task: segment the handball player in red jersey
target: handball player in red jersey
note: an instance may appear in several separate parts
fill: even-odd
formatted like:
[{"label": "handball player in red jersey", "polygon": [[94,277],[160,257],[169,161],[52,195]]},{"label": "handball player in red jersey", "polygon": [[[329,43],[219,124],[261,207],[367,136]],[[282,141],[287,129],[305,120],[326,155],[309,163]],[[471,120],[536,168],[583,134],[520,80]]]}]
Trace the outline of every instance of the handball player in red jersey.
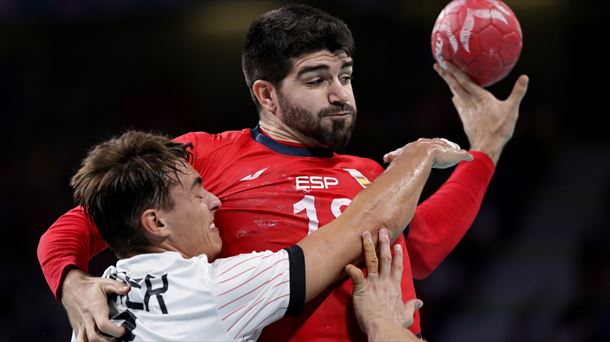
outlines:
[{"label": "handball player in red jersey", "polygon": [[[215,216],[224,242],[221,257],[256,251],[276,251],[290,246],[340,215],[359,191],[367,187],[383,170],[382,166],[369,159],[334,153],[333,149],[348,143],[358,113],[351,84],[354,45],[351,32],[344,22],[320,10],[305,5],[294,5],[267,12],[253,22],[246,37],[242,57],[243,72],[260,117],[259,125],[255,128],[219,133],[192,132],[177,138],[178,142],[194,144],[192,165],[206,181],[205,187],[222,201],[223,205]],[[404,250],[403,300],[416,298],[413,280],[425,278],[443,261],[464,235],[474,220],[503,148],[513,135],[521,101],[527,90],[528,78],[522,75],[516,82],[510,96],[503,102],[475,83],[450,64],[447,70],[434,67],[452,91],[454,103],[469,141],[473,161],[459,165],[448,180],[430,197],[419,205],[405,235],[396,240]],[[78,206],[60,217],[42,237],[38,247],[38,257],[49,286],[66,309],[72,325],[94,322],[100,331],[114,331],[108,320],[105,293],[122,292],[120,285],[85,275],[90,258],[107,247],[96,228]],[[351,308],[352,281],[347,279],[338,283],[307,304],[299,317],[285,318],[266,328],[260,337],[262,341],[367,340],[359,328]],[[422,336],[417,312],[410,330],[416,335]]]}]

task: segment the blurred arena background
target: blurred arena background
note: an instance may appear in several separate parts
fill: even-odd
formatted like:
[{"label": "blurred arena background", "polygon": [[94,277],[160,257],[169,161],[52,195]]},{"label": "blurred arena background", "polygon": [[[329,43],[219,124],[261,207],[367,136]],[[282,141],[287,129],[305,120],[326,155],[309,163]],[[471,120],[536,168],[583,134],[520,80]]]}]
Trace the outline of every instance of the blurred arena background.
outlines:
[{"label": "blurred arena background", "polygon": [[[195,130],[214,132],[255,126],[258,120],[240,69],[241,42],[251,21],[265,11],[284,5],[285,1],[93,0],[0,0],[0,126],[5,148],[0,163],[0,217],[3,247],[0,251],[0,341],[67,341],[71,332],[65,312],[49,291],[35,257],[39,237],[60,214],[73,207],[68,181],[89,147],[130,127],[176,135]],[[518,74],[527,73],[531,80],[514,137],[504,152],[477,221],[456,250],[430,278],[415,283],[420,297],[426,303],[422,310],[423,334],[432,341],[610,341],[610,140],[607,127],[607,62],[600,49],[606,37],[601,34],[605,1],[547,0],[506,0],[519,18],[524,35],[524,45],[520,60],[508,78],[489,89],[501,98],[507,97]],[[447,2],[435,0],[339,0],[331,1],[302,1],[326,10],[343,19],[353,31],[357,46],[354,85],[360,116],[351,145],[343,151],[380,160],[384,153],[418,137],[447,137],[467,147],[448,89],[432,69],[429,34],[438,14]],[[114,258],[108,252],[94,260],[91,272],[98,274]],[[436,170],[425,192],[427,197],[450,173]]]}]

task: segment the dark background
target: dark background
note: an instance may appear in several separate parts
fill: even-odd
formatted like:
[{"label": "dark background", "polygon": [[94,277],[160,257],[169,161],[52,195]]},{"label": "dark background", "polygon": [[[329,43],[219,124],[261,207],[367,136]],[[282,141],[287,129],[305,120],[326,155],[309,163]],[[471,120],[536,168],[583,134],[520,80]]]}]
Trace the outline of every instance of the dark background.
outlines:
[{"label": "dark background", "polygon": [[[241,43],[251,20],[285,1],[73,0],[49,1],[0,0],[0,128],[5,151],[0,162],[0,221],[2,225],[0,317],[0,341],[67,341],[71,330],[61,305],[53,299],[36,260],[36,247],[40,236],[61,213],[73,207],[68,181],[89,147],[129,128],[152,130],[175,136],[193,130],[216,132],[255,126],[258,120],[240,69]],[[425,301],[422,316],[424,336],[433,341],[610,341],[610,138],[605,124],[607,87],[604,83],[608,57],[602,53],[606,38],[601,33],[606,1],[532,0],[505,1],[519,17],[524,35],[524,47],[517,66],[506,79],[488,89],[505,99],[518,75],[525,72],[531,79],[514,137],[503,154],[477,220],[460,245],[429,279],[416,282],[418,297]],[[338,0],[309,2],[347,21],[356,39],[355,90],[360,116],[351,145],[342,151],[379,160],[384,153],[419,137],[446,137],[468,147],[445,84],[432,69],[430,31],[445,1]],[[435,171],[424,193],[427,197],[450,173]],[[91,272],[98,274],[114,258],[107,252],[95,261]]]}]

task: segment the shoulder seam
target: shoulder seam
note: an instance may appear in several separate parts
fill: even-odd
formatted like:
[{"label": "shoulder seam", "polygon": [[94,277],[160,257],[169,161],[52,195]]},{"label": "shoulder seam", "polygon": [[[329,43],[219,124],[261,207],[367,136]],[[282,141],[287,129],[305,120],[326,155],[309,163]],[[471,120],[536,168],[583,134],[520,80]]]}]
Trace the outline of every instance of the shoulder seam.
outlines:
[{"label": "shoulder seam", "polygon": [[[237,139],[233,139],[225,143],[220,146],[214,148],[209,151],[209,155],[211,155],[215,153],[219,150],[223,149],[234,144]],[[197,141],[197,145],[199,145],[199,134],[197,133],[205,133],[207,132],[193,132],[195,135]],[[207,133],[209,134],[213,136],[218,135],[220,135],[218,133],[216,134]]]}]

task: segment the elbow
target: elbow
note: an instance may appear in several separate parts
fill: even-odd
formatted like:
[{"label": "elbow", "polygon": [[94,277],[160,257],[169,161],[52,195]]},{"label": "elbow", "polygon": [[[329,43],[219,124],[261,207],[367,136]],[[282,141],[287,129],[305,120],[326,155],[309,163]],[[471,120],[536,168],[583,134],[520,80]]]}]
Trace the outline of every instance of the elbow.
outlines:
[{"label": "elbow", "polygon": [[416,255],[419,253],[412,253],[409,249],[407,244],[407,249],[411,255],[412,275],[414,279],[419,280],[424,280],[435,270],[438,265],[438,263],[431,260],[423,255]]},{"label": "elbow", "polygon": [[37,257],[41,267],[44,266],[45,260],[46,260],[47,250],[48,243],[46,242],[47,240],[47,233],[49,232],[45,232],[40,238],[38,243],[37,250]]}]

